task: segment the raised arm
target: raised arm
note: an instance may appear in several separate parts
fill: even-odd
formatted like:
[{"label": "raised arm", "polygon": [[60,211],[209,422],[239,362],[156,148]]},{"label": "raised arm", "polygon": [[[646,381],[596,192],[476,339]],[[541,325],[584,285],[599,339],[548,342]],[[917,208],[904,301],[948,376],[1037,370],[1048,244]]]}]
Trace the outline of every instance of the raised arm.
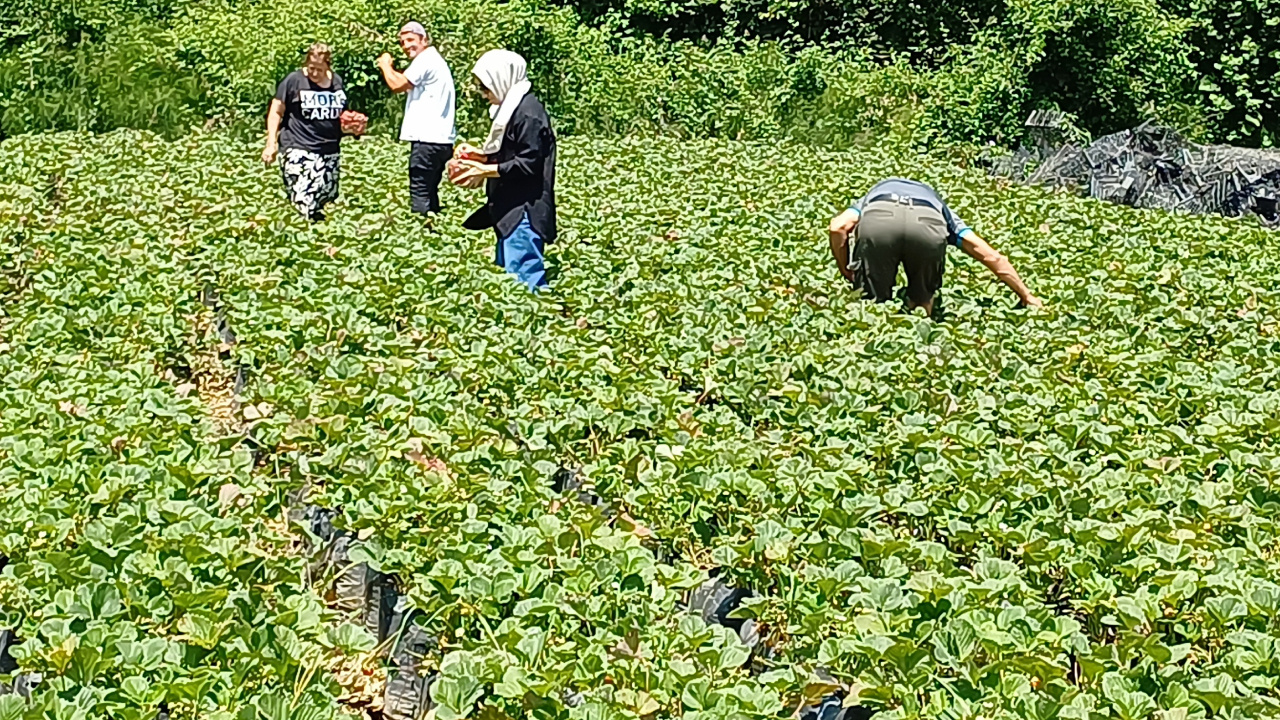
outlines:
[{"label": "raised arm", "polygon": [[386,84],[394,93],[403,93],[413,88],[413,84],[408,80],[406,76],[394,68],[392,57],[388,54],[384,53],[378,58],[377,63]]},{"label": "raised arm", "polygon": [[270,103],[266,120],[266,138],[262,158],[263,162],[269,165],[274,163],[278,150],[278,133],[285,109],[284,103],[277,98],[273,98]]},{"label": "raised arm", "polygon": [[849,266],[849,237],[861,217],[859,211],[852,209],[847,209],[832,219],[829,225],[829,238],[831,251],[841,275],[850,282],[854,281],[853,274]]},{"label": "raised arm", "polygon": [[966,254],[982,263],[986,267],[1004,284],[1016,294],[1025,306],[1042,307],[1043,303],[1029,291],[1016,271],[1005,257],[989,245],[974,231],[965,232],[960,247]]}]

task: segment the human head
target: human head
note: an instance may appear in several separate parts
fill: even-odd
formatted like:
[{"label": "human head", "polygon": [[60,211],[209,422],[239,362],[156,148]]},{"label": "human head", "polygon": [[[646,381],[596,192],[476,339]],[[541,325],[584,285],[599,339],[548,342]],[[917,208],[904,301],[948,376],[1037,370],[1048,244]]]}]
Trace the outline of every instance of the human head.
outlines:
[{"label": "human head", "polygon": [[318,42],[312,44],[307,50],[304,62],[304,69],[313,73],[323,73],[331,70],[332,48],[327,44]]},{"label": "human head", "polygon": [[491,50],[482,55],[473,69],[473,76],[477,81],[482,93],[492,105],[500,105],[512,87],[527,80],[527,68],[525,59],[516,53],[506,50]]},{"label": "human head", "polygon": [[477,76],[473,74],[472,79],[475,88],[484,99],[492,105],[500,105],[501,102],[493,92],[487,88],[482,80]]},{"label": "human head", "polygon": [[413,59],[431,45],[431,39],[429,34],[422,24],[415,21],[410,21],[399,30],[399,45],[409,58]]}]

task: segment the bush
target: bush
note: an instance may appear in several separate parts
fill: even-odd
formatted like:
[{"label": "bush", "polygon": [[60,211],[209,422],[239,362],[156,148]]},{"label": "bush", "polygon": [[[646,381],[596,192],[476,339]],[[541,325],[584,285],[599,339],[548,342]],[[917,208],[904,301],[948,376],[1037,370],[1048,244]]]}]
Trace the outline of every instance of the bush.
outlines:
[{"label": "bush", "polygon": [[404,101],[387,91],[373,62],[382,51],[403,59],[395,43],[395,28],[411,17],[429,25],[459,84],[459,128],[467,136],[483,135],[488,122],[483,101],[469,90],[468,69],[484,50],[507,46],[529,59],[531,78],[563,134],[647,133],[753,139],[789,137],[843,146],[888,132],[927,144],[941,140],[1015,142],[1031,109],[1060,108],[1094,135],[1115,131],[1151,118],[1171,124],[1197,139],[1274,145],[1280,121],[1280,92],[1267,83],[1276,72],[1280,33],[1270,32],[1279,0],[1251,0],[1240,8],[1211,0],[964,0],[943,14],[910,0],[828,5],[799,0],[763,5],[754,0],[710,4],[697,0],[608,0],[548,5],[546,0],[426,0],[298,0],[290,3],[213,0],[184,4],[168,0],[97,0],[47,7],[29,0],[0,0],[12,22],[0,33],[0,131],[9,134],[46,129],[144,127],[172,135],[207,118],[256,135],[277,82],[298,66],[308,44],[323,40],[335,48],[334,66],[346,81],[352,107],[370,114],[372,132],[394,132]]},{"label": "bush", "polygon": [[1187,58],[1191,50],[1185,39],[1191,23],[1160,8],[1155,0],[1062,0],[1053,3],[1029,2],[1029,20],[1015,37],[1015,42],[1031,35],[1044,50],[1028,68],[1025,82],[1036,105],[1064,107],[1077,115],[1083,127],[1096,133],[1110,133],[1153,118],[1185,127],[1196,115],[1186,104],[1192,85],[1192,68]]},{"label": "bush", "polygon": [[199,76],[208,86],[216,117],[224,124],[262,128],[264,112],[280,80],[301,65],[306,48],[315,41],[328,42],[333,48],[333,67],[344,79],[351,107],[379,116],[379,101],[387,100],[373,61],[379,53],[394,49],[394,39],[387,39],[375,11],[363,1],[324,4],[324,13],[318,2],[271,3],[241,3],[229,0],[191,4],[176,16],[171,28],[177,62],[191,75]]},{"label": "bush", "polygon": [[144,34],[131,32],[123,28],[99,40],[83,40],[69,50],[52,37],[24,44],[20,50],[0,57],[0,134],[9,135],[38,130],[84,129],[102,131],[120,127],[149,128],[170,138],[188,131],[192,126],[203,121],[210,109],[203,80],[186,72],[172,60],[172,48],[162,42],[149,41]]},{"label": "bush", "polygon": [[[813,132],[814,115],[843,101],[822,102],[828,75],[851,76],[853,62],[814,48],[791,54],[778,42],[720,43],[705,47],[690,43],[664,43],[645,37],[616,40],[610,30],[583,25],[573,11],[523,2],[499,5],[483,0],[417,5],[411,15],[407,5],[353,1],[324,14],[320,2],[298,2],[280,10],[222,0],[194,6],[179,15],[173,30],[180,63],[210,87],[214,105],[228,123],[257,128],[276,82],[299,63],[304,48],[319,39],[334,45],[334,65],[346,80],[352,106],[369,113],[376,125],[393,129],[401,117],[403,100],[388,93],[373,63],[380,51],[400,55],[394,44],[394,29],[410,16],[426,22],[451,67],[459,90],[459,128],[464,135],[484,135],[489,120],[482,100],[469,90],[469,68],[484,50],[505,46],[526,56],[535,89],[547,104],[562,134],[629,134],[638,132],[753,139],[777,137],[795,132],[834,139],[850,137],[843,120],[822,122],[823,131]],[[867,128],[865,117],[853,123],[859,133]]]},{"label": "bush", "polygon": [[1014,0],[1005,23],[980,32],[972,45],[955,47],[942,67],[930,74],[927,116],[923,122],[926,134],[962,140],[1010,142],[1020,138],[1025,117],[1034,109],[1056,108],[1075,116],[1078,125],[1095,134],[1114,132],[1153,118],[1186,129],[1195,128],[1202,116],[1187,98],[1192,76],[1185,33],[1190,24],[1163,11],[1151,0],[1102,1],[1098,0]]},{"label": "bush", "polygon": [[0,0],[0,42],[10,47],[29,39],[70,48],[85,40],[100,40],[122,25],[129,25],[137,19],[156,21],[168,18],[179,4],[177,0],[77,0],[73,2],[50,2],[46,0]]},{"label": "bush", "polygon": [[1214,129],[1208,131],[1211,139],[1256,147],[1274,147],[1280,144],[1280,88],[1275,79],[1280,73],[1280,0],[1245,0],[1241,2],[1224,2],[1205,0],[1169,0],[1171,9],[1194,22],[1188,34],[1192,60],[1198,79],[1197,93],[1206,107]]},{"label": "bush", "polygon": [[484,0],[462,0],[458,2],[408,3],[361,0],[339,3],[308,0],[281,5],[247,4],[229,0],[193,5],[179,15],[173,26],[180,61],[191,73],[201,75],[212,89],[215,105],[224,123],[257,126],[278,81],[300,65],[306,47],[316,41],[328,42],[334,49],[333,66],[345,79],[351,107],[369,113],[375,129],[394,129],[401,119],[404,99],[388,91],[374,62],[379,54],[389,51],[403,69],[406,60],[396,44],[396,29],[408,19],[417,19],[430,29],[435,44],[451,66],[458,92],[460,130],[471,134],[484,133],[489,122],[482,99],[470,91],[469,70],[482,52],[504,46],[526,54],[537,89],[560,116],[573,118],[573,108],[583,95],[572,88],[589,81],[612,61],[600,32],[581,26],[571,12],[564,10],[538,13],[521,3],[500,5]]},{"label": "bush", "polygon": [[[1280,1],[1252,0],[1243,6],[1214,0],[1131,0],[1113,3],[1090,0],[971,0],[947,5],[946,12],[913,0],[881,0],[875,3],[737,0],[579,0],[567,3],[585,17],[629,31],[696,41],[704,47],[731,46],[744,51],[759,38],[780,40],[792,55],[794,47],[843,49],[828,53],[826,73],[842,74],[850,69],[833,59],[855,48],[882,67],[907,67],[926,76],[909,84],[928,87],[921,120],[924,137],[958,140],[1015,140],[1022,132],[1022,122],[1033,108],[1058,108],[1075,116],[1079,125],[1096,134],[1112,132],[1154,118],[1204,140],[1229,140],[1251,145],[1273,145],[1280,116],[1280,97],[1272,81],[1280,58],[1280,33],[1275,32]],[[864,80],[876,76],[876,70],[865,61],[852,67]],[[916,104],[905,94],[896,111],[908,114]]]},{"label": "bush", "polygon": [[848,49],[866,49],[880,55],[908,55],[915,61],[940,58],[949,45],[967,43],[976,30],[1001,20],[1006,9],[1003,0],[961,0],[948,4],[943,13],[936,6],[911,0],[891,0],[827,2],[812,0],[585,0],[562,1],[594,23],[614,16],[629,29],[646,34],[682,39],[734,42],[743,39],[772,39],[813,44],[837,43]]}]

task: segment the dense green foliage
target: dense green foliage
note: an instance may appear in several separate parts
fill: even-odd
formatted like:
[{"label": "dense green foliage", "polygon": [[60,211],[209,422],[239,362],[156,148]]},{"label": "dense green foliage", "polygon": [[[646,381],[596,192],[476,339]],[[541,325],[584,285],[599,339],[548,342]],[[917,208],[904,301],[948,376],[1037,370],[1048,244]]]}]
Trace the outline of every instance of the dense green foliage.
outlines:
[{"label": "dense green foliage", "polygon": [[[926,70],[928,94],[924,110],[936,115],[948,137],[963,139],[1013,132],[1032,108],[1056,107],[1075,115],[1082,126],[1096,133],[1112,132],[1154,117],[1198,134],[1203,140],[1274,146],[1280,139],[1280,100],[1273,80],[1280,68],[1280,4],[1267,0],[1238,3],[1213,0],[1037,0],[966,0],[940,6],[915,0],[859,2],[728,0],[563,0],[589,18],[614,21],[643,32],[690,39],[764,38],[805,45],[867,48],[880,57],[907,58],[915,68]],[[976,105],[972,116],[955,121],[951,93],[960,94],[960,105]],[[926,135],[939,129],[925,122]]]},{"label": "dense green foliage", "polygon": [[208,116],[221,124],[257,133],[276,83],[299,64],[304,47],[320,39],[335,46],[335,67],[347,80],[352,106],[372,115],[374,132],[398,124],[403,101],[386,90],[373,62],[380,52],[399,55],[393,31],[408,16],[426,20],[453,69],[461,95],[460,124],[475,132],[484,116],[482,100],[468,91],[467,74],[476,57],[492,47],[506,46],[527,55],[538,90],[550,106],[562,134],[617,134],[650,133],[755,138],[787,135],[844,144],[876,127],[889,127],[905,108],[899,98],[878,96],[887,79],[910,91],[894,69],[869,71],[838,64],[817,50],[793,55],[772,44],[703,47],[690,43],[669,44],[653,38],[619,39],[582,23],[571,9],[547,9],[534,2],[496,3],[486,0],[423,4],[370,0],[302,0],[285,4],[208,0],[175,8],[160,24],[123,11],[117,24],[83,32],[74,43],[65,31],[29,35],[9,53],[0,56],[0,128],[8,134],[51,129],[104,130],[120,126],[145,127],[172,136],[183,135],[194,120]]},{"label": "dense green foliage", "polygon": [[[442,636],[437,716],[771,718],[792,713],[821,665],[882,718],[1258,718],[1279,716],[1280,610],[1277,293],[1280,259],[1274,235],[1243,222],[1133,211],[998,183],[932,159],[891,151],[843,154],[785,145],[565,140],[561,164],[562,240],[552,248],[554,289],[536,297],[490,265],[493,236],[459,228],[476,195],[451,188],[434,232],[406,211],[403,146],[377,140],[347,143],[342,198],[322,225],[307,227],[283,201],[274,171],[250,170],[258,148],[217,134],[168,144],[145,134],[9,138],[0,151],[0,413],[0,552],[12,559],[0,575],[0,621],[20,631],[19,663],[46,676],[32,704],[0,697],[0,718],[151,718],[160,699],[181,719],[330,718],[337,707],[332,662],[368,649],[369,638],[325,608],[282,520],[287,495],[308,482],[361,538],[360,557],[404,579],[429,628]],[[1027,313],[975,262],[953,255],[939,323],[858,301],[831,269],[822,227],[843,201],[890,172],[928,179],[1017,266],[1050,308]],[[217,439],[211,412],[186,381],[193,356],[216,345],[199,292],[215,286],[239,340],[230,352],[250,370],[242,400],[253,437]],[[738,637],[679,611],[680,597],[714,568],[759,596],[745,605],[778,652],[762,675],[748,673]],[[579,463],[607,507],[555,501],[552,472]],[[567,708],[562,689],[582,691],[586,704]],[[621,507],[643,528],[614,519]]]},{"label": "dense green foliage", "polygon": [[1208,103],[1209,111],[1208,119],[1219,129],[1212,136],[1238,144],[1280,146],[1280,88],[1274,80],[1280,73],[1280,3],[1275,0],[1246,0],[1242,2],[1220,3],[1203,0],[1166,0],[1173,11],[1197,20],[1190,32],[1189,39],[1199,81],[1198,90]]},{"label": "dense green foliage", "polygon": [[[1213,0],[970,0],[945,7],[904,0],[846,3],[677,0],[552,2],[548,0],[425,2],[398,0],[299,0],[285,3],[242,0],[85,0],[69,3],[0,0],[0,131],[9,135],[38,130],[144,127],[175,137],[207,119],[257,131],[274,83],[295,67],[306,44],[323,39],[338,48],[337,67],[354,88],[353,103],[387,125],[397,122],[401,103],[383,88],[372,59],[385,50],[399,54],[390,35],[406,17],[418,17],[431,26],[459,78],[482,51],[502,45],[523,52],[561,130],[578,134],[654,133],[745,139],[792,138],[848,146],[872,132],[912,136],[919,144],[940,140],[1015,142],[1029,110],[1057,107],[1073,115],[1080,126],[1098,135],[1156,117],[1204,140],[1275,146],[1280,127],[1280,101],[1273,83],[1280,59],[1277,0],[1230,3]],[[472,98],[466,117],[476,119],[480,109]]]}]

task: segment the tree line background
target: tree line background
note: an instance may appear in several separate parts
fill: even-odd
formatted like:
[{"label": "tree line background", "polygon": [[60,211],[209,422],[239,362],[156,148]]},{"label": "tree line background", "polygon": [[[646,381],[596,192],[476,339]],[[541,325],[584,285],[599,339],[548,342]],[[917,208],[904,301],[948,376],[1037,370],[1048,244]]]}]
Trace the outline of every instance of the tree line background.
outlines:
[{"label": "tree line background", "polygon": [[384,50],[396,54],[395,29],[410,16],[429,25],[459,82],[462,131],[479,135],[485,123],[482,104],[463,81],[476,57],[491,47],[506,46],[528,57],[533,81],[563,133],[596,134],[656,133],[755,140],[785,138],[843,146],[873,142],[887,135],[910,142],[1015,143],[1030,110],[1061,109],[1082,130],[1097,136],[1155,118],[1199,140],[1266,148],[1280,144],[1280,0],[957,0],[944,4],[914,0],[311,0],[88,0],[0,0],[0,133],[135,127],[176,136],[203,125],[256,134],[277,81],[298,65],[303,48],[317,39],[332,44],[354,108],[370,113],[375,131],[398,123],[403,101],[384,90],[373,61]]}]

